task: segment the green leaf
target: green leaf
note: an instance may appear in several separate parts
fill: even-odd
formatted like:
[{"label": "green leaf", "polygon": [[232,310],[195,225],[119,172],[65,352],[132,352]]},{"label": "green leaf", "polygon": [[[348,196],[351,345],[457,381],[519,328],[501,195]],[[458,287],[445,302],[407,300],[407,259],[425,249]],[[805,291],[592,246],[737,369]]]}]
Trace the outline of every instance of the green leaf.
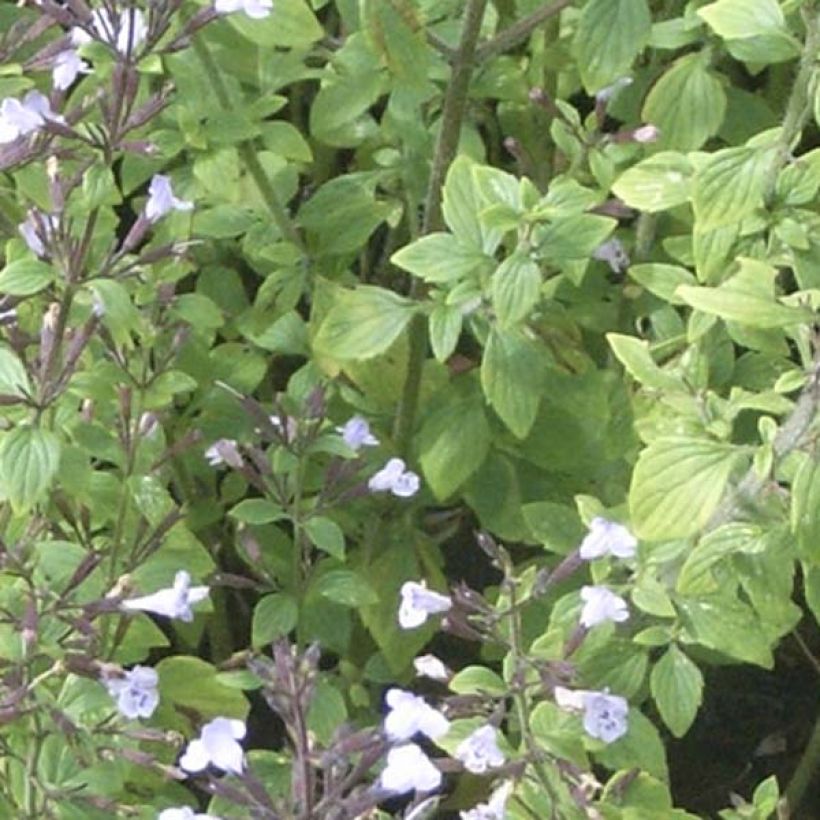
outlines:
[{"label": "green leaf", "polygon": [[437,499],[442,500],[453,494],[481,465],[488,451],[490,442],[490,432],[483,405],[483,396],[475,389],[467,395],[460,395],[454,390],[448,390],[437,397],[437,406],[424,420],[418,439],[419,460],[426,480]]},{"label": "green leaf", "polygon": [[140,314],[133,304],[127,289],[124,285],[111,279],[93,279],[84,284],[93,293],[95,302],[103,307],[102,321],[118,345],[129,348],[133,345],[131,334],[139,329],[141,319]]},{"label": "green leaf", "polygon": [[329,682],[324,680],[319,680],[312,693],[307,716],[307,726],[312,735],[324,746],[328,746],[332,741],[337,730],[348,717],[345,699],[338,689]]},{"label": "green leaf", "polygon": [[281,507],[265,499],[257,498],[245,499],[233,507],[229,513],[231,517],[245,524],[254,525],[260,525],[280,520],[286,516]]},{"label": "green leaf", "polygon": [[[774,33],[782,31],[786,25],[782,10],[776,0],[719,0],[697,10],[697,14],[706,21],[716,34],[726,39],[745,38]],[[759,58],[766,59],[765,53],[761,53]]]},{"label": "green leaf", "polygon": [[321,516],[313,516],[304,523],[304,530],[315,547],[336,558],[343,559],[345,552],[345,539],[342,529],[331,519]]},{"label": "green leaf", "polygon": [[804,591],[806,602],[817,623],[820,624],[820,565],[812,565],[805,561],[801,563],[802,569]]},{"label": "green leaf", "polygon": [[116,183],[113,172],[106,164],[94,164],[83,174],[82,189],[85,207],[91,210],[104,206],[117,205],[123,200]]},{"label": "green leaf", "polygon": [[612,770],[639,768],[664,781],[669,780],[664,745],[656,728],[648,718],[635,708],[630,708],[628,719],[628,732],[625,736],[594,753],[595,759]]},{"label": "green leaf", "polygon": [[340,569],[327,572],[320,576],[312,586],[311,591],[339,604],[350,607],[368,606],[377,603],[379,599],[377,592],[362,576],[351,570],[344,570]]},{"label": "green leaf", "polygon": [[251,634],[251,640],[253,648],[258,649],[265,647],[277,638],[287,635],[295,628],[298,620],[298,606],[296,600],[291,595],[284,593],[275,593],[265,596],[258,601],[254,607]]},{"label": "green leaf", "polygon": [[737,599],[723,595],[716,595],[697,599],[685,599],[677,602],[684,624],[694,641],[738,660],[771,669],[774,663],[770,643],[759,621],[751,607]]},{"label": "green leaf", "polygon": [[788,327],[812,321],[812,314],[808,309],[786,306],[776,301],[774,295],[776,269],[758,260],[738,257],[740,270],[717,288],[686,286],[679,286],[676,292],[687,304],[705,313],[718,316],[725,320],[762,329]]},{"label": "green leaf", "polygon": [[683,56],[671,65],[652,87],[646,98],[641,114],[642,119],[657,126],[660,130],[660,136],[657,147],[688,151],[697,149],[718,132],[725,115],[727,102],[725,93],[720,82],[708,68],[710,59],[709,53],[705,50]]},{"label": "green leaf", "polygon": [[696,285],[696,280],[692,273],[686,269],[678,266],[660,263],[649,263],[629,266],[628,276],[633,279],[649,291],[660,298],[672,304],[680,305],[686,303],[675,293],[679,285]]},{"label": "green leaf", "polygon": [[616,225],[617,221],[608,217],[591,214],[581,214],[558,219],[547,226],[535,232],[535,238],[538,243],[538,253],[544,258],[557,264],[575,260],[586,260],[590,258],[595,249],[607,239]]},{"label": "green leaf", "polygon": [[224,204],[208,209],[194,211],[192,230],[194,234],[217,239],[231,238],[244,233],[258,220],[252,211],[237,205]]},{"label": "green leaf", "polygon": [[537,264],[526,253],[514,253],[502,262],[493,274],[491,282],[492,301],[500,326],[507,326],[514,324],[527,317],[539,301],[542,281],[541,272]]},{"label": "green leaf", "polygon": [[509,687],[499,675],[486,667],[474,665],[466,667],[455,674],[448,684],[449,689],[456,694],[467,695],[507,696]]},{"label": "green leaf", "polygon": [[657,439],[641,452],[634,470],[629,495],[629,501],[632,525],[637,536],[650,541],[686,538],[699,532],[708,521],[720,502],[729,479],[738,462],[739,451],[731,445],[709,440],[677,436]]},{"label": "green leaf", "polygon": [[0,344],[0,394],[22,396],[31,391],[31,387],[26,370],[18,356],[10,348]]},{"label": "green leaf", "polygon": [[492,260],[473,246],[464,244],[454,235],[447,233],[433,233],[418,239],[391,256],[391,262],[401,268],[428,282],[439,283],[453,282],[465,278],[482,266],[492,265]]},{"label": "green leaf", "polygon": [[516,437],[522,439],[527,436],[536,418],[541,395],[542,373],[544,365],[543,353],[536,343],[521,332],[494,328],[491,332],[484,351],[481,368],[481,383],[485,396],[497,414]]},{"label": "green leaf", "polygon": [[653,213],[668,209],[688,201],[690,193],[690,180],[693,170],[689,162],[683,154],[666,151],[654,155],[629,168],[617,179],[612,187],[613,192],[628,205],[646,212]]},{"label": "green leaf", "polygon": [[479,218],[479,214],[486,203],[473,174],[474,162],[464,155],[456,158],[450,165],[442,192],[442,211],[446,224],[461,242],[491,256],[496,249],[501,238],[501,231],[484,227]]},{"label": "green leaf", "polygon": [[443,363],[451,356],[457,345],[461,334],[463,321],[461,307],[453,305],[437,304],[430,313],[428,327],[431,347],[436,360]]},{"label": "green leaf", "polygon": [[651,692],[662,718],[674,736],[680,738],[687,732],[695,718],[702,699],[703,677],[698,667],[676,646],[672,644],[652,669],[650,680]]},{"label": "green leaf", "polygon": [[221,716],[245,720],[249,710],[247,699],[239,690],[225,686],[217,679],[217,669],[209,663],[192,656],[177,655],[165,658],[156,664],[155,668],[159,676],[159,689],[162,702],[172,704],[185,710],[198,713],[201,721]]},{"label": "green leaf", "polygon": [[630,374],[642,384],[650,388],[671,391],[684,391],[683,381],[678,377],[662,369],[656,364],[649,351],[649,346],[647,342],[633,337],[612,333],[608,333],[606,337],[616,356]]},{"label": "green leaf", "polygon": [[588,92],[593,93],[628,73],[635,58],[648,42],[651,30],[651,16],[646,0],[588,0],[583,9],[576,33],[574,48],[582,80]]},{"label": "green leaf", "polygon": [[27,258],[21,258],[7,265],[0,273],[0,294],[11,296],[27,296],[35,294],[47,287],[56,277],[56,272],[51,266],[39,260]]},{"label": "green leaf", "polygon": [[798,553],[801,558],[820,567],[820,462],[809,455],[805,455],[792,482],[791,503],[791,530],[797,539]]},{"label": "green leaf", "polygon": [[52,432],[38,427],[20,426],[4,434],[0,446],[0,491],[10,502],[16,514],[24,513],[36,504],[45,494],[51,485],[59,465],[61,447],[59,438]]},{"label": "green leaf", "polygon": [[702,232],[739,222],[762,207],[768,169],[773,159],[773,153],[768,150],[744,146],[716,151],[695,174],[692,197],[692,202],[696,220],[696,229]]},{"label": "green leaf", "polygon": [[306,48],[324,36],[324,31],[305,0],[276,0],[269,16],[260,19],[252,18],[245,14],[232,14],[227,17],[228,22],[242,34],[249,41],[265,47]]},{"label": "green leaf", "polygon": [[341,292],[322,324],[313,342],[314,348],[320,355],[326,355],[335,359],[365,359],[374,357],[386,351],[404,330],[417,308],[414,303],[388,290],[373,286],[360,286],[354,290]]}]

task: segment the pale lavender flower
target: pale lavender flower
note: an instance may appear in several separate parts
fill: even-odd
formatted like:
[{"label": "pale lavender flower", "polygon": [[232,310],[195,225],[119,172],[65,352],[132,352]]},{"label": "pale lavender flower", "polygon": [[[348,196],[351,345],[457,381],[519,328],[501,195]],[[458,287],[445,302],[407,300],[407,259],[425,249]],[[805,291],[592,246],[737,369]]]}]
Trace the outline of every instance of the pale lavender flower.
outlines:
[{"label": "pale lavender flower", "polygon": [[432,739],[439,738],[448,732],[450,724],[445,716],[426,703],[424,699],[409,692],[394,688],[388,691],[385,700],[390,709],[384,721],[384,732],[391,741],[401,741],[408,740],[419,732]]},{"label": "pale lavender flower", "polygon": [[193,203],[190,201],[178,199],[173,193],[169,176],[156,174],[152,177],[149,187],[149,196],[145,206],[145,216],[151,222],[155,222],[164,216],[172,210],[189,211],[193,209]]},{"label": "pale lavender flower", "polygon": [[478,728],[457,746],[454,755],[464,766],[466,770],[475,774],[484,774],[488,769],[503,765],[505,759],[497,743],[497,730],[489,724]]},{"label": "pale lavender flower", "polygon": [[378,786],[389,793],[397,795],[413,791],[428,792],[438,788],[441,784],[442,777],[440,772],[417,745],[410,743],[391,749],[387,755],[386,766],[379,777]]},{"label": "pale lavender flower", "polygon": [[406,469],[405,462],[399,458],[391,458],[382,469],[371,477],[368,482],[369,489],[374,492],[388,491],[399,497],[411,497],[418,492],[420,485],[420,480],[417,474]]},{"label": "pale lavender flower", "polygon": [[580,549],[580,557],[585,560],[590,560],[609,555],[620,558],[630,558],[635,556],[637,541],[627,528],[619,524],[600,517],[596,517],[589,523],[589,531],[583,540]]},{"label": "pale lavender flower", "polygon": [[434,655],[430,654],[425,654],[414,659],[413,665],[418,677],[426,677],[436,681],[445,682],[450,679],[452,673],[442,661]]},{"label": "pale lavender flower", "polygon": [[18,231],[28,247],[36,256],[41,257],[45,256],[45,247],[38,233],[38,225],[34,218],[33,212],[29,212],[26,220],[18,225]]},{"label": "pale lavender flower", "polygon": [[452,602],[449,597],[428,589],[424,581],[420,583],[409,581],[403,584],[400,591],[401,599],[398,615],[399,624],[404,629],[415,628],[425,623],[429,615],[447,612],[452,607]]},{"label": "pale lavender flower", "polygon": [[49,121],[64,123],[64,118],[52,110],[48,98],[38,91],[28,91],[22,101],[15,98],[4,98],[0,104],[0,144],[12,142],[18,138],[40,130]]},{"label": "pale lavender flower", "polygon": [[268,17],[273,7],[273,0],[215,0],[214,5],[214,10],[219,14],[227,14],[239,11],[243,11],[247,16],[253,19],[260,19]]},{"label": "pale lavender flower", "polygon": [[54,87],[59,90],[64,90],[70,87],[79,73],[89,73],[91,69],[89,64],[82,60],[74,49],[68,49],[57,54],[54,61],[52,69],[52,78]]},{"label": "pale lavender flower", "polygon": [[584,586],[581,590],[581,597],[584,603],[580,619],[581,626],[589,628],[607,621],[620,622],[626,621],[629,617],[628,607],[625,600],[604,586]]},{"label": "pale lavender flower", "polygon": [[622,737],[628,730],[628,703],[625,698],[615,695],[610,695],[608,691],[570,690],[563,687],[555,687],[554,694],[555,701],[559,708],[570,711],[583,711],[583,723],[585,731],[592,737],[602,740],[608,744]]},{"label": "pale lavender flower", "polygon": [[159,813],[156,820],[219,820],[221,819],[213,815],[201,813],[197,813],[189,807],[177,807],[165,809]]},{"label": "pale lavender flower", "polygon": [[593,258],[607,263],[613,273],[621,274],[630,266],[631,261],[625,249],[619,239],[615,238],[611,238],[597,247],[593,253]]},{"label": "pale lavender flower", "polygon": [[[101,8],[93,10],[90,27],[98,34],[102,41],[115,47],[120,53],[125,54],[130,47],[135,52],[145,39],[148,30],[142,10],[134,8],[121,10],[118,21],[110,15],[107,9]],[[87,44],[93,39],[89,33],[80,27],[73,27],[70,33],[72,46],[79,46]]]},{"label": "pale lavender flower", "polygon": [[480,804],[469,810],[460,812],[460,816],[461,820],[504,820],[507,800],[511,794],[513,785],[511,781],[506,781],[493,791],[488,802]]},{"label": "pale lavender flower", "polygon": [[232,439],[227,439],[223,438],[218,440],[205,450],[204,454],[207,461],[210,466],[215,467],[226,465],[239,469],[243,466],[243,461],[236,441]]},{"label": "pale lavender flower", "polygon": [[647,124],[637,128],[633,132],[632,137],[634,141],[645,144],[654,142],[658,140],[660,136],[660,131],[655,125]]},{"label": "pale lavender flower", "polygon": [[354,415],[341,427],[335,429],[342,434],[342,438],[346,445],[356,452],[364,446],[377,446],[380,442],[371,432],[368,422],[362,416]]},{"label": "pale lavender flower", "polygon": [[160,590],[149,595],[122,601],[120,606],[127,611],[144,611],[187,622],[191,622],[193,618],[193,612],[190,606],[203,600],[209,595],[209,587],[205,586],[190,587],[191,578],[187,571],[181,570],[176,573],[173,587]]},{"label": "pale lavender flower", "polygon": [[201,730],[200,737],[189,742],[187,749],[179,761],[180,768],[190,773],[201,772],[210,765],[227,773],[240,774],[244,767],[244,755],[242,747],[238,741],[245,737],[246,727],[243,721],[221,717],[217,717],[205,725]]},{"label": "pale lavender flower", "polygon": [[127,718],[131,719],[151,717],[159,702],[159,694],[157,690],[158,674],[153,668],[137,665],[120,677],[105,678],[104,683],[110,695],[115,699],[119,712]]}]

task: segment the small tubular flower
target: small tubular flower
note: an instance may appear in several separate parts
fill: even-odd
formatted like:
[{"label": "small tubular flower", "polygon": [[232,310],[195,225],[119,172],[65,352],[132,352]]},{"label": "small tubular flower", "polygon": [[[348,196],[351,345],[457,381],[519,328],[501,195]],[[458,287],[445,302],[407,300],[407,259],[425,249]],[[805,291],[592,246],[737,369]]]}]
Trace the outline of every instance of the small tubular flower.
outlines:
[{"label": "small tubular flower", "polygon": [[398,613],[399,624],[404,629],[411,629],[423,625],[431,614],[437,614],[449,611],[453,604],[449,597],[428,589],[424,582],[420,583],[409,581],[403,584],[400,591],[401,601]]},{"label": "small tubular flower", "polygon": [[201,772],[210,765],[227,773],[240,774],[244,767],[244,755],[242,747],[238,741],[244,739],[246,732],[246,725],[240,720],[218,717],[204,725],[201,731],[200,737],[189,742],[187,749],[180,759],[179,764],[182,769],[190,773]]},{"label": "small tubular flower", "polygon": [[414,659],[413,665],[418,677],[426,677],[436,681],[445,682],[449,680],[452,675],[452,673],[440,659],[431,654],[425,654]]},{"label": "small tubular flower", "polygon": [[619,695],[610,695],[608,691],[570,690],[563,687],[556,687],[553,694],[557,705],[566,711],[583,711],[583,723],[585,731],[592,737],[599,739],[608,744],[613,742],[628,732],[628,701]]},{"label": "small tubular flower", "polygon": [[585,560],[590,560],[609,555],[620,558],[629,558],[634,557],[637,546],[637,539],[622,525],[600,517],[596,517],[589,523],[589,531],[582,541],[580,548],[580,557]]},{"label": "small tubular flower", "polygon": [[512,791],[513,785],[511,781],[506,781],[493,791],[488,802],[479,804],[472,809],[460,812],[460,816],[461,820],[504,820],[507,801]]},{"label": "small tubular flower", "polygon": [[253,19],[262,19],[269,16],[273,8],[273,4],[272,0],[215,0],[214,5],[214,10],[219,14],[227,14],[239,11],[243,11],[247,16]]},{"label": "small tubular flower", "polygon": [[158,174],[153,176],[149,185],[149,196],[145,206],[145,216],[151,222],[155,222],[164,216],[172,210],[189,211],[193,209],[193,202],[179,199],[173,194],[170,177]]},{"label": "small tubular flower", "polygon": [[22,101],[15,98],[4,98],[0,104],[0,144],[12,142],[18,138],[40,130],[49,121],[64,123],[64,118],[53,111],[47,97],[35,89],[27,93]]},{"label": "small tubular flower", "polygon": [[[104,42],[113,47],[122,54],[126,54],[130,50],[135,52],[145,39],[148,30],[142,10],[133,8],[121,10],[118,19],[111,15],[107,9],[103,8],[95,9],[92,13],[90,27],[100,38]],[[87,31],[80,27],[73,27],[70,32],[71,44],[76,47],[90,43],[94,39]]]},{"label": "small tubular flower", "polygon": [[153,668],[137,665],[120,677],[107,679],[103,681],[109,693],[115,699],[119,713],[128,719],[147,718],[153,714],[159,702],[159,694],[157,690],[158,674]]},{"label": "small tubular flower", "polygon": [[187,571],[182,570],[176,573],[173,587],[160,590],[152,594],[145,596],[122,601],[120,607],[129,611],[144,611],[171,618],[176,618],[190,623],[193,619],[192,605],[205,599],[209,594],[209,587],[205,586],[190,587],[191,578]]},{"label": "small tubular flower", "polygon": [[589,628],[607,621],[620,622],[626,621],[629,617],[628,607],[625,600],[604,586],[584,586],[581,591],[581,597],[584,603],[580,618],[580,622],[584,627]]},{"label": "small tubular flower", "polygon": [[476,730],[457,746],[454,755],[464,766],[467,771],[477,774],[483,774],[490,768],[497,767],[503,765],[505,759],[497,743],[497,730],[492,725],[485,725]]},{"label": "small tubular flower", "polygon": [[89,73],[91,69],[88,63],[81,59],[75,49],[69,49],[59,52],[55,57],[52,69],[52,81],[55,88],[59,90],[64,90],[70,87],[79,73]]},{"label": "small tubular flower", "polygon": [[441,773],[419,747],[415,744],[410,743],[391,749],[387,755],[386,766],[379,777],[378,786],[382,789],[392,794],[399,795],[412,791],[427,792],[437,789],[441,784],[442,777]]},{"label": "small tubular flower", "polygon": [[362,416],[354,415],[342,426],[335,429],[342,434],[342,438],[346,445],[356,452],[364,446],[377,446],[380,442],[371,432],[368,422]]},{"label": "small tubular flower", "polygon": [[611,271],[617,274],[621,274],[629,268],[631,261],[623,245],[619,239],[615,238],[611,238],[596,248],[592,255],[595,260],[606,262],[609,266]]},{"label": "small tubular flower", "polygon": [[243,461],[236,441],[232,439],[219,439],[206,449],[204,454],[207,461],[210,466],[215,467],[226,465],[239,469],[243,466]]},{"label": "small tubular flower", "polygon": [[446,717],[424,701],[424,699],[409,692],[394,688],[387,691],[386,702],[390,709],[384,721],[384,732],[391,741],[401,741],[408,740],[416,734],[421,733],[431,739],[437,739],[448,732],[450,724]]},{"label": "small tubular flower", "polygon": [[371,477],[368,482],[369,489],[374,492],[381,492],[388,491],[398,497],[411,497],[419,491],[420,481],[418,474],[406,469],[405,462],[399,458],[391,458],[382,469]]},{"label": "small tubular flower", "polygon": [[201,813],[196,813],[189,807],[176,807],[165,809],[159,813],[156,820],[219,820],[221,819],[213,815]]}]

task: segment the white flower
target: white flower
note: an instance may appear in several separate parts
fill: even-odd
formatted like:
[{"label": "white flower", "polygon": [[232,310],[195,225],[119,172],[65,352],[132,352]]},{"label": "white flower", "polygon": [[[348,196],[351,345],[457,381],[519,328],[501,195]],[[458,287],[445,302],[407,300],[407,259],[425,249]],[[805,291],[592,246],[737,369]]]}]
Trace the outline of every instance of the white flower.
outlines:
[{"label": "white flower", "polygon": [[199,738],[189,742],[187,749],[179,761],[180,767],[189,773],[198,773],[211,765],[225,772],[236,774],[241,773],[244,765],[243,750],[238,741],[244,738],[246,733],[246,725],[240,720],[218,717],[206,724],[202,729]]},{"label": "white flower", "polygon": [[70,87],[79,73],[89,73],[90,69],[89,64],[82,60],[74,49],[68,49],[57,54],[52,69],[52,78],[54,87],[59,90],[64,90]]},{"label": "white flower", "polygon": [[628,607],[625,600],[604,586],[584,586],[581,591],[581,597],[584,603],[580,619],[581,626],[589,628],[607,621],[620,622],[626,621],[629,617]]},{"label": "white flower", "polygon": [[460,812],[460,816],[461,820],[504,820],[505,814],[506,803],[512,790],[513,785],[511,781],[505,781],[503,784],[493,791],[488,802],[480,804],[469,810]]},{"label": "white flower", "polygon": [[189,211],[194,207],[192,201],[181,200],[174,196],[169,176],[156,174],[152,177],[149,187],[149,196],[145,208],[145,216],[151,222],[157,221],[172,210]]},{"label": "white flower", "polygon": [[369,489],[374,492],[388,491],[399,497],[411,497],[419,491],[420,481],[418,475],[411,471],[405,469],[405,462],[399,458],[391,458],[382,470],[373,475],[368,482]]},{"label": "white flower", "polygon": [[637,540],[625,527],[617,523],[609,521],[601,517],[596,517],[590,522],[589,531],[583,540],[580,547],[580,558],[590,560],[608,555],[621,558],[630,558],[635,555]]},{"label": "white flower", "polygon": [[243,467],[243,461],[236,441],[232,439],[220,439],[206,449],[204,455],[209,465],[214,467],[226,464],[237,469]]},{"label": "white flower", "polygon": [[14,141],[19,137],[38,131],[49,121],[64,123],[64,118],[52,110],[48,98],[41,93],[33,90],[28,92],[22,101],[15,98],[4,98],[0,104],[0,144]]},{"label": "white flower", "polygon": [[555,702],[560,708],[570,711],[584,711],[583,722],[585,731],[592,737],[602,740],[608,744],[622,737],[628,730],[628,702],[622,696],[610,695],[608,691],[570,690],[557,686],[554,691]]},{"label": "white flower", "polygon": [[613,273],[622,273],[630,266],[631,261],[620,240],[616,238],[612,238],[599,246],[593,253],[593,258],[607,263]]},{"label": "white flower", "polygon": [[109,693],[116,701],[119,712],[128,719],[135,719],[139,717],[148,718],[153,714],[159,702],[159,693],[157,692],[158,674],[153,668],[137,665],[125,673],[123,677],[105,679],[104,683]]},{"label": "white flower", "polygon": [[655,126],[651,124],[647,124],[639,127],[633,131],[632,137],[635,141],[641,143],[648,143],[655,142],[660,136],[660,130]]},{"label": "white flower", "polygon": [[412,791],[429,792],[439,787],[442,779],[440,772],[417,745],[412,743],[396,747],[389,751],[387,757],[387,763],[378,780],[378,785],[387,792],[398,795]]},{"label": "white flower", "polygon": [[454,755],[464,766],[467,771],[477,774],[483,774],[490,768],[497,767],[503,765],[505,758],[497,744],[497,730],[492,725],[485,725],[476,730],[457,746]]},{"label": "white flower", "polygon": [[425,623],[429,615],[446,612],[451,608],[452,603],[449,597],[427,589],[426,584],[409,581],[402,585],[400,592],[402,598],[398,614],[399,625],[404,629],[410,629],[420,626]]},{"label": "white flower", "polygon": [[120,605],[123,609],[131,611],[144,611],[189,622],[193,620],[191,605],[203,600],[209,595],[209,587],[205,586],[190,587],[191,578],[187,571],[182,570],[176,573],[173,587],[160,590],[150,595],[122,601]]},{"label": "white flower", "polygon": [[362,446],[378,446],[379,440],[371,433],[368,422],[360,416],[355,415],[342,426],[335,429],[342,434],[343,442],[354,451],[358,451]]},{"label": "white flower", "polygon": [[450,724],[446,717],[425,702],[423,698],[394,687],[387,692],[386,703],[391,708],[384,721],[384,732],[391,741],[401,741],[408,740],[419,732],[431,739],[442,737],[449,729]]},{"label": "white flower", "polygon": [[214,815],[199,813],[195,813],[194,810],[186,806],[187,807],[169,808],[161,811],[157,817],[157,820],[221,820]]},{"label": "white flower", "polygon": [[[117,51],[124,54],[128,51],[130,44],[132,53],[141,45],[147,34],[148,30],[143,13],[138,9],[123,9],[120,13],[118,22],[112,17],[107,9],[101,8],[92,12],[91,28],[99,35],[102,40],[110,45],[115,45]],[[70,33],[72,46],[80,46],[91,42],[93,38],[83,29],[79,27],[73,27]]]},{"label": "white flower", "polygon": [[451,672],[440,659],[431,654],[427,654],[414,659],[413,664],[417,675],[421,677],[427,677],[433,680],[445,682],[451,677]]},{"label": "white flower", "polygon": [[247,15],[253,19],[261,19],[267,17],[270,13],[273,7],[273,0],[215,0],[214,7],[215,11],[219,14],[227,14],[238,11],[242,11]]}]

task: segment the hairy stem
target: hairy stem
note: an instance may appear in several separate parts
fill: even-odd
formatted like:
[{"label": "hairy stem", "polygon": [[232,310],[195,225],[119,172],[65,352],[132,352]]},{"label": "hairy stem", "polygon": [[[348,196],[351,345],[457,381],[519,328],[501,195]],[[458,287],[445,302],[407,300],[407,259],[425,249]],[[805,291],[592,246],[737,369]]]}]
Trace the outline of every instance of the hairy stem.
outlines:
[{"label": "hairy stem", "polygon": [[820,48],[820,17],[816,10],[816,6],[814,2],[803,7],[802,12],[806,27],[806,37],[797,74],[786,107],[780,135],[776,147],[776,154],[767,173],[765,191],[765,202],[770,203],[774,195],[778,176],[783,167],[789,162],[793,143],[798,139],[811,113],[812,105],[810,86]]},{"label": "hairy stem", "polygon": [[[456,154],[467,101],[467,94],[475,60],[476,48],[487,0],[469,0],[466,12],[459,46],[454,58],[451,78],[445,97],[440,131],[434,154],[421,228],[422,235],[438,230],[442,224],[441,192],[447,172]],[[408,454],[417,411],[422,372],[427,350],[427,328],[425,318],[418,313],[410,323],[408,366],[394,432],[399,453],[404,456]],[[417,288],[418,280],[414,280],[410,295],[423,296],[423,290]]]},{"label": "hairy stem", "polygon": [[571,4],[574,0],[555,0],[551,3],[547,3],[519,21],[500,32],[495,37],[478,48],[476,52],[476,61],[484,61],[493,56],[511,49],[526,41],[536,28]]},{"label": "hairy stem", "polygon": [[[241,160],[257,187],[270,215],[283,237],[296,246],[305,255],[306,249],[301,236],[273,187],[259,160],[255,146],[248,140],[238,144],[237,148]],[[226,111],[233,111],[233,106],[227,88],[224,83],[218,67],[206,44],[200,36],[192,40],[194,51],[201,63],[221,107]]]}]

